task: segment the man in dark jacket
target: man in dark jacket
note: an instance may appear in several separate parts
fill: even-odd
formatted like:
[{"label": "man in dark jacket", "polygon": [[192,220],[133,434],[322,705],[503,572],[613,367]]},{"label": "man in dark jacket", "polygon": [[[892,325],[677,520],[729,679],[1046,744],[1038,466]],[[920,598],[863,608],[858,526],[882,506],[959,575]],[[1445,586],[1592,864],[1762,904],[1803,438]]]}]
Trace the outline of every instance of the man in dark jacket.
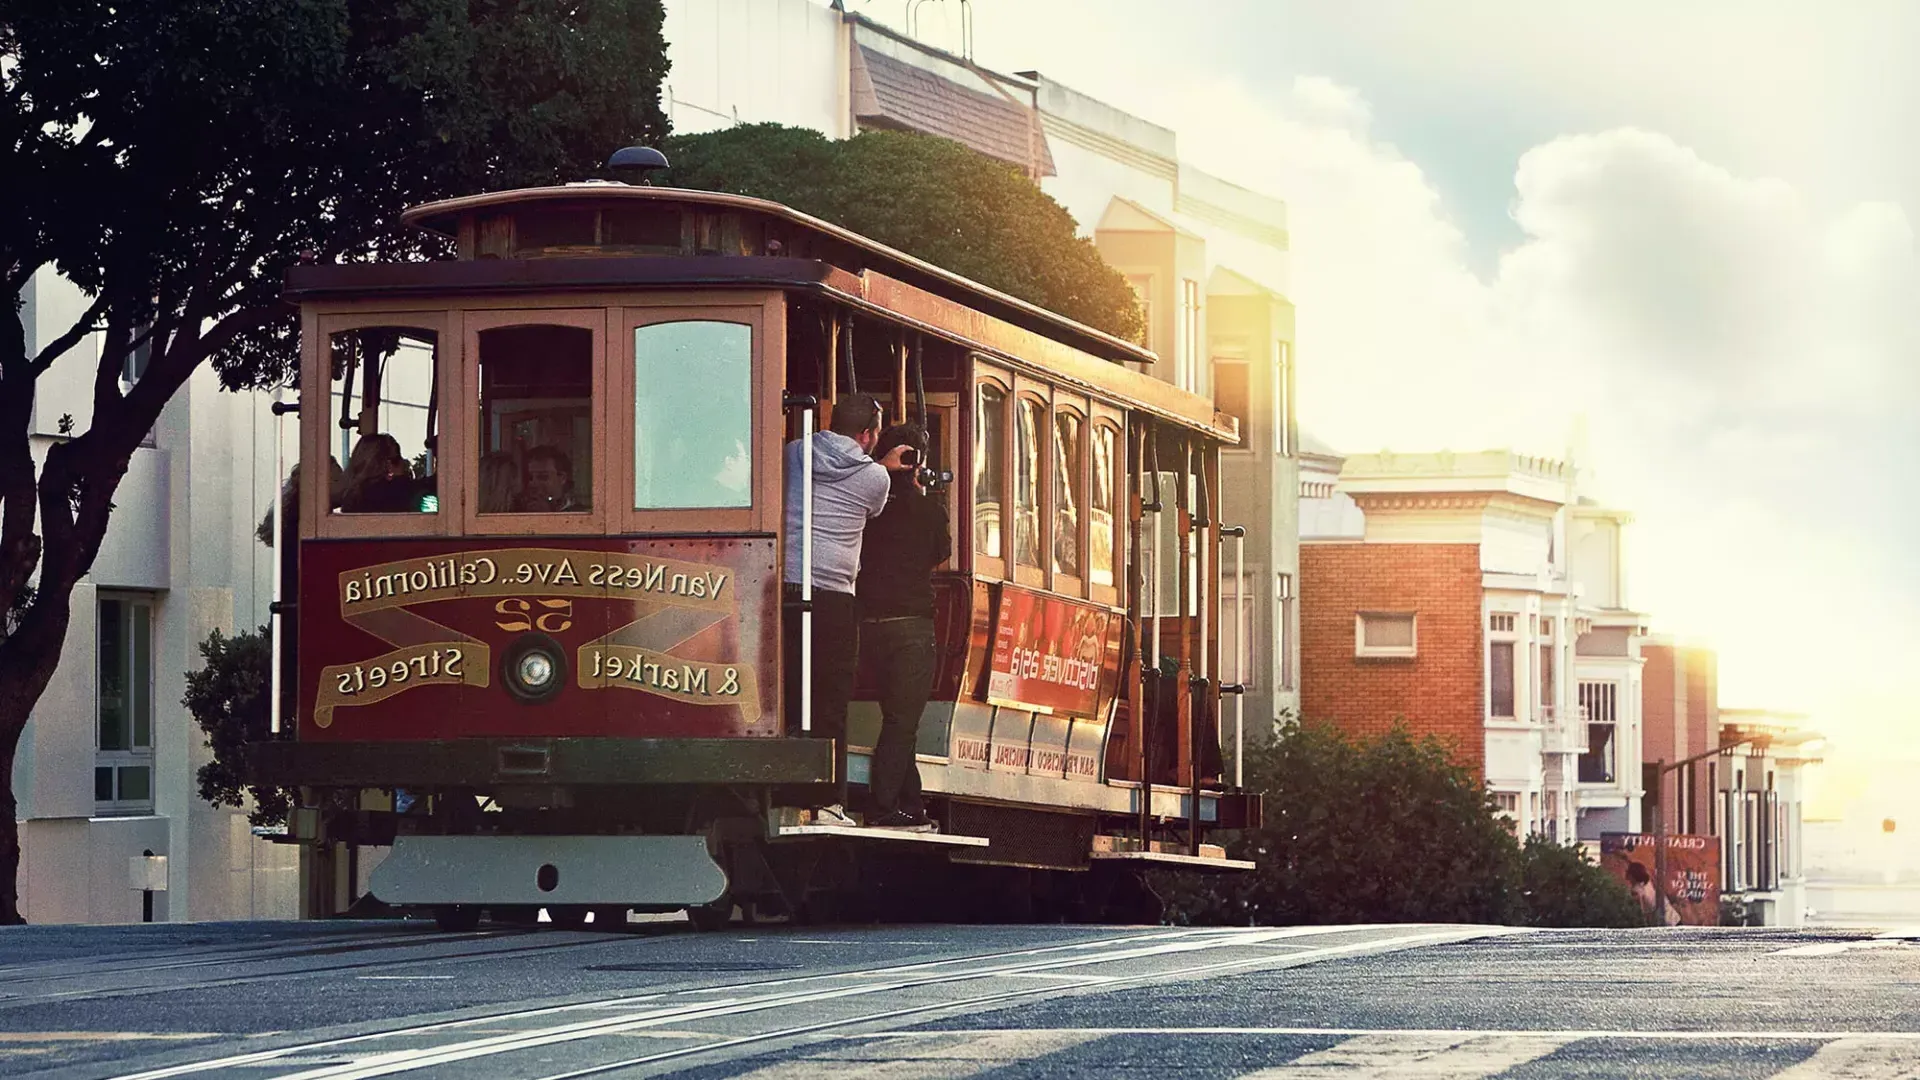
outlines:
[{"label": "man in dark jacket", "polygon": [[[885,509],[865,528],[856,592],[861,614],[860,649],[879,682],[882,724],[872,762],[869,785],[876,811],[868,826],[928,831],[937,828],[925,813],[915,757],[918,725],[929,698],[936,665],[931,574],[951,553],[952,543],[947,511],[941,499],[926,492],[911,469],[892,473]],[[924,430],[912,424],[889,427],[873,449],[883,459],[897,446],[908,446],[925,464],[928,440]]]}]

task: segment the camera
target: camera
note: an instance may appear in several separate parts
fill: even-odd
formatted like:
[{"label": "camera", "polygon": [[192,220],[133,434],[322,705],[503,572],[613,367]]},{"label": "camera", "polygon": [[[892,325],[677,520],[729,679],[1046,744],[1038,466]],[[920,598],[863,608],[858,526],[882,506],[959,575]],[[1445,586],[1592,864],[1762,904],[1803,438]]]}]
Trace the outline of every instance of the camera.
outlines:
[{"label": "camera", "polygon": [[909,449],[902,454],[901,460],[903,464],[912,467],[915,482],[922,487],[929,489],[948,486],[953,482],[953,473],[946,471],[933,469],[922,464],[921,453],[915,449]]}]

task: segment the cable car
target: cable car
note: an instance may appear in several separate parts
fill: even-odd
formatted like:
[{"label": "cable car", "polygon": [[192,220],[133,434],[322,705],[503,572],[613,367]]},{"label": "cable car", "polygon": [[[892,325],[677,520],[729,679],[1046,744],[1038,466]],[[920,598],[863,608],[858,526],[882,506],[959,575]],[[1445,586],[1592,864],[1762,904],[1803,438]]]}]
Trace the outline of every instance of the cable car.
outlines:
[{"label": "cable car", "polygon": [[[283,556],[274,723],[289,738],[254,746],[254,780],[298,789],[288,837],[315,853],[384,846],[370,889],[385,904],[431,910],[448,929],[496,918],[572,923],[686,908],[702,926],[721,925],[736,912],[817,917],[832,898],[883,896],[903,882],[935,883],[948,905],[997,889],[1087,897],[1116,870],[1152,863],[1237,870],[1207,834],[1258,820],[1259,796],[1237,788],[1239,723],[1223,739],[1221,637],[1220,560],[1230,535],[1219,502],[1219,449],[1238,440],[1235,419],[1147,373],[1152,353],[776,203],[726,194],[598,181],[453,198],[408,210],[404,223],[452,242],[450,260],[295,266],[285,284],[302,326],[297,544]],[[918,766],[937,834],[822,825],[810,817],[845,771],[857,796],[866,781],[880,713],[864,673],[842,748],[816,734],[782,664],[782,635],[812,633],[806,603],[783,602],[783,444],[829,424],[836,402],[855,391],[878,396],[894,421],[921,420],[954,528],[954,555],[935,573],[937,674],[918,733]]]}]

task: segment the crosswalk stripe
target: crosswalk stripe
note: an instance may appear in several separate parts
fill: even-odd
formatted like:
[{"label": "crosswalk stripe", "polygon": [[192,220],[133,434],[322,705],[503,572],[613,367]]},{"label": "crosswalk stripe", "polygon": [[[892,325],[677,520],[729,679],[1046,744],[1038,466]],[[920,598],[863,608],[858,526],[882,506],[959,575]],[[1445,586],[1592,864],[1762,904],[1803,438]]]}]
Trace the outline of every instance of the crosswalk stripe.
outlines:
[{"label": "crosswalk stripe", "polygon": [[1101,1036],[1069,1031],[1003,1031],[985,1036],[970,1032],[935,1038],[876,1039],[870,1042],[841,1044],[824,1051],[766,1066],[737,1076],[734,1080],[812,1080],[829,1074],[840,1080],[963,1080],[989,1070],[1014,1064],[1070,1048]]},{"label": "crosswalk stripe", "polygon": [[1776,1074],[1770,1080],[1920,1080],[1920,1045],[1908,1040],[1893,1040],[1869,1037],[1841,1038],[1828,1043],[1807,1059]]},{"label": "crosswalk stripe", "polygon": [[1378,1080],[1418,1077],[1428,1080],[1478,1080],[1550,1054],[1572,1040],[1558,1035],[1486,1035],[1415,1032],[1366,1035],[1348,1039],[1328,1049],[1302,1056],[1286,1064],[1246,1074],[1243,1080],[1302,1080],[1313,1077],[1338,1077],[1342,1080]]}]

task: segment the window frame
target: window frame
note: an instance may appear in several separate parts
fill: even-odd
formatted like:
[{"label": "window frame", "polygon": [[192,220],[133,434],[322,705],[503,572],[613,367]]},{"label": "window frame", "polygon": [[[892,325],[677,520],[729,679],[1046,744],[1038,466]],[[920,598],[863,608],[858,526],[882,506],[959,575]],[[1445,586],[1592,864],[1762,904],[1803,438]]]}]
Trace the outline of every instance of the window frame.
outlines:
[{"label": "window frame", "polygon": [[[1085,565],[1090,599],[1114,607],[1122,606],[1128,579],[1127,544],[1131,513],[1128,482],[1128,443],[1126,415],[1123,411],[1098,400],[1090,402],[1091,417],[1086,429],[1086,454],[1089,501],[1085,514],[1088,543]],[[1105,428],[1113,433],[1113,459],[1110,479],[1113,539],[1112,563],[1113,585],[1103,585],[1093,581],[1091,570],[1091,498],[1093,478],[1093,441],[1095,431]]]},{"label": "window frame", "polygon": [[1275,612],[1274,647],[1276,672],[1275,681],[1277,689],[1290,692],[1296,689],[1295,682],[1294,616],[1295,602],[1293,586],[1294,573],[1279,571],[1274,574],[1274,606]]},{"label": "window frame", "polygon": [[[158,715],[155,698],[158,645],[157,597],[150,594],[101,590],[95,593],[94,658],[95,662],[93,731],[95,739],[94,768],[96,791],[93,814],[104,817],[141,816],[154,814],[156,807],[156,751]],[[129,707],[127,747],[123,749],[106,749],[101,746],[101,706],[104,700],[100,685],[105,658],[100,649],[100,633],[105,607],[109,603],[121,604],[145,613],[148,640],[145,702],[148,712],[146,746],[135,745],[138,726]],[[147,798],[128,801],[119,797],[121,771],[129,768],[146,768],[148,781]],[[114,798],[102,800],[97,797],[98,769],[111,769]],[[121,643],[127,668],[131,676],[133,647],[130,635]]]},{"label": "window frame", "polygon": [[[609,408],[611,438],[606,442],[616,456],[605,474],[618,498],[608,504],[614,529],[623,535],[641,532],[720,533],[773,531],[783,513],[784,419],[778,406],[784,386],[785,305],[780,294],[662,294],[656,303],[621,306],[613,320],[622,349],[618,364],[610,347],[606,349],[608,397],[620,403]],[[632,343],[635,330],[646,326],[689,321],[725,322],[748,325],[751,336],[753,443],[748,449],[754,472],[750,507],[695,509],[634,509],[635,408]]]},{"label": "window frame", "polygon": [[1070,415],[1078,422],[1078,476],[1063,478],[1054,474],[1049,487],[1050,524],[1058,525],[1059,486],[1064,482],[1072,486],[1078,512],[1075,541],[1080,560],[1079,575],[1059,571],[1051,535],[1046,550],[1046,564],[1050,589],[1056,593],[1084,599],[1088,597],[1088,583],[1090,579],[1090,551],[1089,547],[1091,520],[1089,500],[1091,481],[1091,425],[1087,399],[1056,391],[1052,407],[1047,413],[1049,464],[1057,460],[1058,426],[1061,415]]},{"label": "window frame", "polygon": [[[1355,612],[1355,657],[1363,659],[1412,659],[1418,656],[1418,613],[1413,611],[1395,610],[1364,610]],[[1371,646],[1366,643],[1366,621],[1369,617],[1378,618],[1406,618],[1410,627],[1409,644],[1405,646]]]},{"label": "window frame", "polygon": [[[453,333],[454,315],[446,310],[421,309],[416,305],[386,307],[357,305],[346,311],[313,310],[302,318],[301,431],[301,461],[315,463],[332,458],[332,434],[336,430],[331,397],[331,366],[327,359],[332,335],[353,330],[389,327],[431,330],[436,334],[435,381],[439,403],[435,460],[460,460],[450,456],[463,451],[465,418],[453,416],[446,403],[461,401],[463,349],[459,336]],[[457,535],[461,528],[463,493],[436,484],[437,512],[345,514],[331,514],[330,485],[301,483],[302,536],[325,538],[383,538]]]},{"label": "window frame", "polygon": [[[967,495],[967,509],[964,531],[973,575],[996,580],[1008,580],[1013,561],[1010,511],[1012,503],[1012,440],[1016,398],[1014,377],[1010,371],[982,364],[975,364],[968,413],[967,452],[964,472]],[[1001,554],[997,556],[982,554],[976,543],[978,486],[976,480],[979,448],[976,433],[980,426],[982,386],[990,385],[1001,392],[1006,405],[998,447],[992,448],[1001,466]]]},{"label": "window frame", "polygon": [[[467,536],[605,535],[610,516],[607,503],[611,474],[620,470],[606,468],[608,456],[619,453],[618,441],[609,435],[609,399],[615,395],[607,374],[608,328],[616,309],[605,307],[524,306],[461,310],[460,367],[477,373],[470,394],[448,399],[459,402],[461,430],[472,437],[461,439],[461,523]],[[586,329],[592,333],[590,384],[599,391],[591,407],[591,422],[596,458],[591,509],[584,513],[479,513],[478,506],[478,451],[485,443],[476,421],[479,404],[479,336],[483,331],[525,325],[553,325]]]},{"label": "window frame", "polygon": [[[1009,413],[1008,436],[1010,450],[1007,501],[1015,510],[1012,530],[1005,533],[1008,538],[1007,559],[1011,580],[1023,586],[1051,589],[1052,572],[1051,546],[1053,505],[1052,490],[1052,413],[1051,386],[1016,374]],[[1037,404],[1039,411],[1039,435],[1043,443],[1035,460],[1040,473],[1033,478],[1037,507],[1037,538],[1040,566],[1027,566],[1018,561],[1018,481],[1021,409],[1023,403]]]}]

